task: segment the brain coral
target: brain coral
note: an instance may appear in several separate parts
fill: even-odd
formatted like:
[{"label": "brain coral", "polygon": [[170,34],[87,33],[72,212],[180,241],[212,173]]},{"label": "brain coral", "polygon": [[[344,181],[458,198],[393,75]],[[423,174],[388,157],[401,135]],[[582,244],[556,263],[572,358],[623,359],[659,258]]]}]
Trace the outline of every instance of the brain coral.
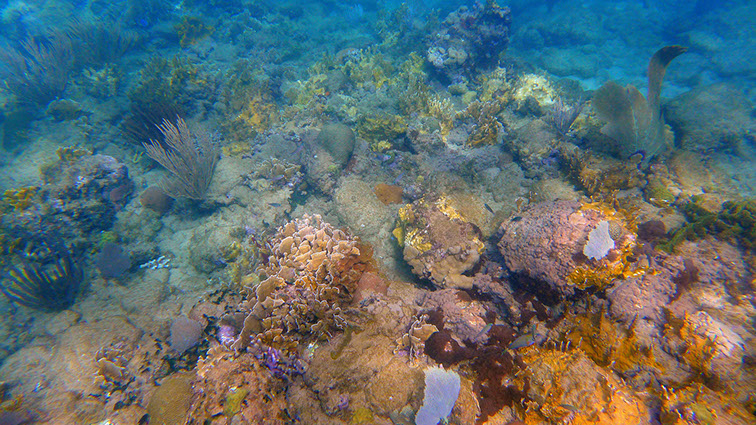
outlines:
[{"label": "brain coral", "polygon": [[319,215],[310,216],[306,215],[300,219],[294,220],[281,227],[271,242],[272,249],[267,261],[256,272],[266,277],[256,288],[248,288],[249,294],[246,304],[249,313],[245,320],[241,336],[233,346],[238,349],[246,347],[254,333],[264,343],[287,350],[293,349],[302,339],[311,337],[317,339],[329,336],[331,331],[342,329],[347,325],[341,307],[351,302],[356,285],[364,271],[372,267],[370,248],[362,247],[356,238],[324,222]]}]

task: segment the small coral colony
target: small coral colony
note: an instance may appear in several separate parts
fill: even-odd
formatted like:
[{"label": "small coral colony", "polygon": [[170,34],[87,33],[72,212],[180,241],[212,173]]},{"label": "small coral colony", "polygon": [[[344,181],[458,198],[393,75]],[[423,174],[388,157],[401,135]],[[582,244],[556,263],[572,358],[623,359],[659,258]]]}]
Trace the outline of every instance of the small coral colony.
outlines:
[{"label": "small coral colony", "polygon": [[[517,19],[528,19],[493,1],[423,13],[405,4],[382,10],[375,6],[212,1],[165,5],[157,0],[130,5],[95,2],[4,2],[2,71],[3,216],[0,224],[3,320],[0,329],[0,424],[83,424],[756,424],[756,280],[756,204],[746,177],[755,121],[747,99],[723,86],[679,91],[672,102],[662,97],[666,70],[689,69],[701,55],[679,45],[657,44],[631,73],[645,90],[603,77],[590,91],[576,78],[557,78],[509,49],[510,38],[534,36],[533,26],[514,35]],[[706,119],[696,114],[725,98],[742,107]],[[728,140],[734,165],[723,161],[712,138]]]}]

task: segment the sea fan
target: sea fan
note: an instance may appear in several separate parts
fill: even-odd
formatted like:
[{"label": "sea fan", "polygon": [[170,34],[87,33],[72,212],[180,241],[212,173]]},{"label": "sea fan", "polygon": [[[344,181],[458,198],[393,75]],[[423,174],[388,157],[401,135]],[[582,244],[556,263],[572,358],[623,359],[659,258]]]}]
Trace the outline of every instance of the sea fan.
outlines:
[{"label": "sea fan", "polygon": [[595,92],[592,103],[600,118],[608,123],[600,131],[616,142],[615,151],[623,160],[639,153],[643,155],[645,165],[656,155],[662,153],[668,146],[673,137],[670,130],[665,126],[660,107],[660,92],[667,66],[674,58],[687,51],[687,47],[677,46],[667,46],[658,50],[651,58],[648,68],[648,93],[645,99],[638,89],[630,84],[625,88],[610,80]]},{"label": "sea fan", "polygon": [[83,276],[82,269],[78,267],[69,251],[64,248],[59,248],[55,251],[52,265],[46,266],[34,263],[25,262],[9,271],[0,284],[0,289],[10,301],[35,309],[51,311],[59,311],[67,309],[73,304],[78,293]]}]

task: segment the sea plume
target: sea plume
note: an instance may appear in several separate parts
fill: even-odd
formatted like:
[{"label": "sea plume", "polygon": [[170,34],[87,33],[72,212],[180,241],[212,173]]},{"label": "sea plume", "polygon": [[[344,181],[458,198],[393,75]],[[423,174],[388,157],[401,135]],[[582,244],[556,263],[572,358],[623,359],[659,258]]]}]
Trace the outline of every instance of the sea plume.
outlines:
[{"label": "sea plume", "polygon": [[153,139],[143,144],[149,157],[159,163],[171,173],[172,177],[163,183],[165,193],[174,198],[187,198],[197,200],[204,199],[212,178],[219,155],[219,150],[209,135],[203,131],[192,134],[184,120],[178,116],[175,124],[165,118],[158,128],[165,138],[165,144]]}]

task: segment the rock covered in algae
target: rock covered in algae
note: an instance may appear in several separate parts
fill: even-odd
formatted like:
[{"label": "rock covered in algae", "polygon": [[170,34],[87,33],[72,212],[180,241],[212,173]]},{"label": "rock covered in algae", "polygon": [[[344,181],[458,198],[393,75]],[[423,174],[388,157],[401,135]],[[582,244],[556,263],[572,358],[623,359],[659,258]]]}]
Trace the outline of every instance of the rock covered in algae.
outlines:
[{"label": "rock covered in algae", "polygon": [[527,407],[525,414],[525,423],[588,423],[642,424],[651,423],[651,415],[646,400],[623,382],[620,378],[610,371],[597,365],[580,350],[565,352],[558,350],[546,350],[532,345],[520,351],[521,360],[527,367],[515,379],[518,385],[522,385],[527,396],[524,402]]},{"label": "rock covered in algae", "polygon": [[[501,224],[502,237],[498,246],[507,266],[511,271],[546,285],[545,291],[563,295],[571,295],[576,288],[584,289],[593,286],[604,288],[615,279],[635,275],[636,271],[628,268],[626,257],[634,245],[635,235],[628,229],[629,225],[621,214],[610,208],[596,204],[582,204],[571,201],[557,201],[538,204]],[[611,250],[601,259],[588,259],[583,253],[589,235],[603,220],[608,222],[611,236],[615,243],[615,248]]]},{"label": "rock covered in algae", "polygon": [[400,210],[398,224],[394,234],[403,250],[404,259],[412,268],[413,273],[422,278],[428,279],[438,288],[454,287],[461,288],[468,288],[472,286],[472,278],[462,274],[469,271],[477,264],[485,247],[481,240],[482,236],[478,228],[463,217],[457,209],[453,207],[447,197],[442,196],[434,200],[423,198],[405,206]]},{"label": "rock covered in algae", "polygon": [[730,149],[737,150],[746,133],[754,131],[755,125],[752,114],[754,105],[740,89],[727,83],[721,83],[713,85],[697,87],[674,98],[665,110],[666,116],[678,133],[681,146],[686,149],[700,151],[711,149]]},{"label": "rock covered in algae", "polygon": [[189,416],[198,421],[204,420],[222,423],[226,421],[236,423],[269,425],[286,423],[283,413],[286,409],[285,397],[276,397],[282,390],[283,382],[275,379],[268,369],[260,365],[256,357],[250,354],[236,357],[233,352],[221,348],[217,348],[209,352],[207,357],[199,360],[196,371],[196,376],[192,383],[193,391]]},{"label": "rock covered in algae", "polygon": [[192,395],[192,383],[193,373],[189,372],[185,372],[172,375],[164,379],[161,384],[154,392],[147,407],[147,411],[150,416],[150,424],[161,425],[167,425],[180,424],[186,421],[189,406]]}]

